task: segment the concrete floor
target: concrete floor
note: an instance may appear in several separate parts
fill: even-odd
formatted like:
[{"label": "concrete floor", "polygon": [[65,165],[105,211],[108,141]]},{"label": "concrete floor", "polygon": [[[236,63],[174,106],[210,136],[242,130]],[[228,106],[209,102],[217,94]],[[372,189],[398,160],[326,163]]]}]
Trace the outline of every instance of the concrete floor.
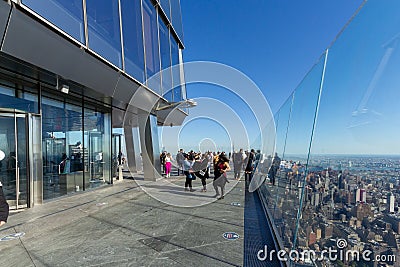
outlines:
[{"label": "concrete floor", "polygon": [[[171,177],[172,182],[182,187],[167,185],[163,182],[147,184],[139,174],[137,177],[115,182],[115,184],[84,193],[79,192],[67,197],[60,198],[21,212],[11,214],[8,223],[0,229],[0,237],[22,232],[26,235],[7,241],[0,241],[0,266],[163,266],[243,266],[244,203],[244,183],[230,179],[229,190],[224,199],[214,201],[214,191],[210,186],[207,193],[201,193],[198,186],[195,192],[187,192],[183,191],[184,177]],[[235,240],[228,240],[223,237],[224,232],[236,232],[240,237]],[[201,207],[177,207],[168,203],[182,203],[182,206],[190,206],[201,202]],[[148,194],[154,195],[154,190],[159,190],[163,203]],[[201,185],[198,178],[193,186]],[[149,188],[153,191],[145,194]],[[241,205],[232,205],[233,201]],[[208,183],[213,181],[209,178]]]}]

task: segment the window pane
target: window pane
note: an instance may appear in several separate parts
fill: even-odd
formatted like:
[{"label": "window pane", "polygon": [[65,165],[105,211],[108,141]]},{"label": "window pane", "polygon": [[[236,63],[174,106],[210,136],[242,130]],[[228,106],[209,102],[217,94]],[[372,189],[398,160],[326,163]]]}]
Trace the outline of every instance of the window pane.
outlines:
[{"label": "window pane", "polygon": [[182,19],[180,1],[178,0],[170,0],[171,8],[172,23],[173,27],[179,38],[183,43],[183,32]]},{"label": "window pane", "polygon": [[22,0],[23,4],[30,8],[37,13],[67,33],[72,37],[82,43],[86,42],[85,41],[84,34],[83,13],[82,0],[43,0],[39,1],[35,0]]},{"label": "window pane", "polygon": [[68,103],[43,97],[42,104],[42,138],[43,160],[43,199],[50,199],[83,189],[83,169],[84,159],[88,154],[82,149],[82,108]]},{"label": "window pane", "polygon": [[159,29],[160,43],[161,63],[163,72],[162,73],[162,81],[163,93],[164,95],[169,92],[172,88],[171,65],[171,56],[170,52],[169,35],[169,31],[168,29],[160,17],[159,18]]},{"label": "window pane", "polygon": [[144,68],[143,35],[142,27],[141,6],[140,0],[121,0],[122,25],[123,33],[124,48],[125,64],[125,71],[143,83],[145,79]]},{"label": "window pane", "polygon": [[161,7],[166,15],[169,21],[171,21],[170,10],[170,5],[169,0],[161,0],[160,1],[159,0]]},{"label": "window pane", "polygon": [[86,3],[87,8],[88,24],[89,47],[109,61],[120,68],[122,67],[121,50],[120,27],[118,1],[102,0],[87,0]]},{"label": "window pane", "polygon": [[7,108],[20,110],[33,113],[39,113],[38,108],[38,101],[37,90],[34,88],[25,87],[22,91],[21,89],[17,90],[6,86],[0,85],[0,108]]},{"label": "window pane", "polygon": [[111,127],[109,114],[87,108],[84,108],[84,148],[88,156],[88,160],[85,164],[85,188],[92,188],[100,186],[106,183],[111,183],[110,177],[111,159],[111,140],[110,131]]},{"label": "window pane", "polygon": [[[144,27],[145,43],[146,59],[147,79],[148,79],[160,71],[160,64],[158,40],[157,14],[155,9],[149,0],[145,0],[143,3],[143,15]],[[161,93],[159,79],[152,79],[148,86],[157,93]]]},{"label": "window pane", "polygon": [[172,35],[170,35],[171,55],[171,60],[173,68],[172,67],[173,85],[174,89],[173,96],[173,100],[177,102],[178,101],[182,100],[181,86],[180,83],[181,83],[180,76],[180,70],[178,65],[179,63],[179,51],[178,46],[175,39],[174,39]]}]

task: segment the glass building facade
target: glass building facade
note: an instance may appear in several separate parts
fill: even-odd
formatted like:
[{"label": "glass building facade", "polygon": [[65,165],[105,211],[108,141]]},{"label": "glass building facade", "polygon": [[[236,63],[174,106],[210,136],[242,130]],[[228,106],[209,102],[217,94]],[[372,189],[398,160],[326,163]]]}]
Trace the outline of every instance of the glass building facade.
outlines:
[{"label": "glass building facade", "polygon": [[[163,123],[152,110],[147,124],[142,126],[137,118],[139,112],[126,110],[140,110],[140,107],[130,106],[129,100],[138,88],[143,88],[145,96],[165,103],[182,101],[185,97],[182,93],[183,77],[171,70],[173,65],[182,64],[179,60],[184,49],[180,5],[179,1],[121,0],[72,0],[49,0],[41,1],[23,0],[15,5],[5,2],[0,3],[1,20],[0,31],[4,32],[0,55],[0,148],[7,156],[0,163],[0,176],[7,200],[13,209],[31,207],[46,200],[112,183],[117,176],[117,166],[121,164],[122,152],[126,153],[130,166],[139,165],[140,139],[145,137],[137,134],[140,127],[148,128],[156,146],[158,141],[157,126]],[[24,35],[17,29],[21,24],[33,34]],[[123,147],[124,142],[136,147],[131,154]],[[30,43],[32,46],[18,48],[18,43]],[[123,141],[124,136],[135,140]],[[130,117],[128,124],[123,120]],[[56,51],[52,57],[49,51]],[[160,148],[154,147],[155,153]]]}]

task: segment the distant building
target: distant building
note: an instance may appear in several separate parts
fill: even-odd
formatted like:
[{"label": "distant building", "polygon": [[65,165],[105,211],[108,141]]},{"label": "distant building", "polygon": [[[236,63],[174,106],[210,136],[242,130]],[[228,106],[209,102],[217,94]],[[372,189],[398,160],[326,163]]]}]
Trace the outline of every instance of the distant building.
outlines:
[{"label": "distant building", "polygon": [[312,232],[309,234],[308,242],[308,246],[310,246],[316,243],[317,238],[316,237],[316,233]]},{"label": "distant building", "polygon": [[385,215],[383,219],[386,222],[390,223],[392,227],[392,228],[396,233],[400,234],[400,218],[390,215]]},{"label": "distant building", "polygon": [[357,188],[355,191],[355,203],[356,203],[360,202],[361,190],[362,189]]},{"label": "distant building", "polygon": [[360,189],[360,202],[362,203],[366,203],[367,195],[366,190],[364,189]]},{"label": "distant building", "polygon": [[322,232],[321,228],[317,228],[316,231],[316,239],[319,240],[320,240],[322,236]]},{"label": "distant building", "polygon": [[352,216],[356,217],[358,221],[359,219],[361,222],[363,218],[366,217],[372,216],[373,214],[371,210],[371,207],[367,204],[365,204],[361,203],[353,207],[352,212]]},{"label": "distant building", "polygon": [[394,213],[395,209],[394,210],[395,206],[395,196],[391,193],[389,193],[387,197],[387,203],[388,207],[387,209],[389,213]]},{"label": "distant building", "polygon": [[333,234],[333,226],[329,224],[325,224],[324,226],[323,224],[321,231],[322,229],[322,236],[324,239],[331,238]]},{"label": "distant building", "polygon": [[320,204],[320,196],[319,192],[314,192],[311,199],[311,204],[316,207]]}]

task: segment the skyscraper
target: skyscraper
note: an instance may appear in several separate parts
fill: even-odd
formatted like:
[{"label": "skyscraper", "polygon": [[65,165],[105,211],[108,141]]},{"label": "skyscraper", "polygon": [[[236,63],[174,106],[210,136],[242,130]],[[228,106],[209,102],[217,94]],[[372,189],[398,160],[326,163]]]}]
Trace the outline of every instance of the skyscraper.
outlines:
[{"label": "skyscraper", "polygon": [[394,213],[395,209],[395,196],[391,193],[389,193],[387,197],[387,201],[388,209],[387,207],[388,212],[393,213]]}]

